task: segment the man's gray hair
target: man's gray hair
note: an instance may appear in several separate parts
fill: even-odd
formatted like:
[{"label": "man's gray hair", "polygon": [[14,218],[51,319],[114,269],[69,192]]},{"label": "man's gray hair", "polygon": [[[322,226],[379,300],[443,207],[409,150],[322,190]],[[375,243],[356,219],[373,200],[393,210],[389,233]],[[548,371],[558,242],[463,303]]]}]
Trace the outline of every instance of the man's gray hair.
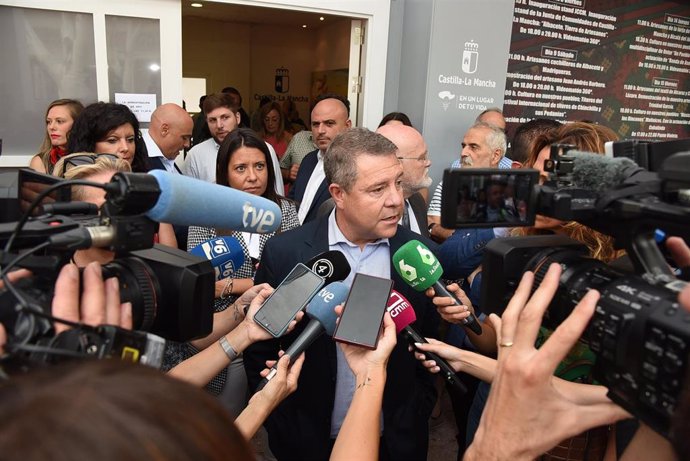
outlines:
[{"label": "man's gray hair", "polygon": [[495,125],[484,122],[476,122],[469,128],[472,129],[477,128],[484,129],[488,129],[489,133],[486,139],[488,145],[492,152],[500,148],[501,156],[505,155],[507,148],[507,141],[506,136],[504,131]]},{"label": "man's gray hair", "polygon": [[374,156],[381,156],[396,155],[397,147],[390,140],[379,134],[364,128],[352,128],[337,135],[324,155],[324,168],[326,179],[329,184],[335,183],[339,185],[346,191],[350,191],[357,179],[357,157],[362,154]]}]

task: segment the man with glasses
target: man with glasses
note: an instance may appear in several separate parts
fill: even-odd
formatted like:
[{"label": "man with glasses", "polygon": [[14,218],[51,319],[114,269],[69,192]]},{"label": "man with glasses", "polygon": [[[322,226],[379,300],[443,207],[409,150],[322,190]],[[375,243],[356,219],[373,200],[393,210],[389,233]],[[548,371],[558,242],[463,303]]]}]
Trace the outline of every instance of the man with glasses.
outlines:
[{"label": "man with glasses", "polygon": [[385,125],[378,128],[377,132],[385,137],[395,144],[398,149],[397,156],[403,167],[402,187],[405,204],[401,225],[421,235],[428,236],[426,209],[426,203],[419,191],[431,186],[432,180],[428,174],[431,163],[427,146],[421,134],[414,128],[399,124]]}]

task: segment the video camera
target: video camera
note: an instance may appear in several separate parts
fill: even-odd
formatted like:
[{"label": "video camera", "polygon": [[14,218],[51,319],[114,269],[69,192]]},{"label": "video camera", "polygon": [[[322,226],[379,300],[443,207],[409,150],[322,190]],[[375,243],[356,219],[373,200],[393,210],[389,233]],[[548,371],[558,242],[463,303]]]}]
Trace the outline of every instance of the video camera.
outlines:
[{"label": "video camera", "polygon": [[[158,224],[142,214],[154,205],[160,192],[157,181],[150,175],[117,173],[107,186],[92,184],[107,189],[106,201],[97,214],[93,205],[77,202],[62,202],[70,196],[52,194],[35,217],[22,221],[0,224],[0,243],[5,249],[0,255],[0,266],[4,273],[13,267],[22,267],[32,271],[33,277],[21,280],[0,294],[0,321],[8,332],[8,342],[5,348],[17,361],[49,362],[60,356],[117,356],[159,367],[162,361],[165,339],[183,342],[208,335],[212,329],[215,274],[209,261],[176,249],[153,244]],[[134,331],[129,331],[110,326],[92,327],[81,325],[55,336],[52,319],[50,311],[54,285],[60,268],[71,260],[76,249],[99,247],[114,253],[114,260],[102,266],[103,278],[117,277],[119,281],[121,302],[131,302]],[[22,178],[31,177],[32,187],[27,187],[21,180],[16,195],[16,212],[29,213],[26,191],[31,190],[30,198],[41,198],[53,190],[76,184],[87,185],[86,181],[60,181],[53,177],[24,172]]]},{"label": "video camera", "polygon": [[[575,221],[614,238],[616,247],[625,249],[634,269],[608,265],[590,257],[588,248],[582,243],[560,235],[540,235],[494,239],[486,246],[482,267],[481,304],[482,311],[502,314],[525,271],[535,272],[535,290],[551,263],[559,263],[563,269],[558,289],[544,318],[544,327],[555,330],[589,289],[597,289],[601,294],[594,316],[582,338],[595,353],[594,379],[608,388],[610,398],[666,437],[672,429],[671,420],[684,387],[690,344],[690,315],[678,305],[677,295],[687,283],[678,278],[667,262],[655,238],[660,231],[690,240],[690,151],[668,156],[655,174],[642,169],[631,160],[575,151],[574,146],[553,145],[544,166],[549,176],[541,186],[537,170],[498,170],[458,169],[445,171],[442,204],[442,226],[458,228],[479,227],[512,227],[533,225],[537,214],[564,221]],[[512,209],[509,214],[479,213],[479,197],[482,190],[488,207],[487,185],[503,183],[504,196],[494,199],[494,208]],[[507,216],[511,219],[481,220],[482,216]]]}]

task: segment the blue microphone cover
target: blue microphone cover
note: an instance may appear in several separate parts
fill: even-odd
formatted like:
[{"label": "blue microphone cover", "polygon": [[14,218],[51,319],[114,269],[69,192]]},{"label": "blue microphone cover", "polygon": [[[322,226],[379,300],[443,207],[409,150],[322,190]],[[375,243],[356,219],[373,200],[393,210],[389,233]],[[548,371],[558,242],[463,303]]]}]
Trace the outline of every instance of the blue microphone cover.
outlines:
[{"label": "blue microphone cover", "polygon": [[153,170],[149,174],[155,177],[158,182],[161,192],[156,204],[145,214],[155,221],[169,223],[182,226],[204,226],[235,230],[253,233],[269,233],[279,229],[282,217],[280,207],[275,203],[267,199],[228,187],[215,184],[161,170]]},{"label": "blue microphone cover", "polygon": [[192,254],[210,261],[216,274],[216,280],[220,280],[232,276],[243,264],[245,259],[243,249],[240,243],[235,237],[217,237],[206,241],[199,244],[188,252]]},{"label": "blue microphone cover", "polygon": [[335,306],[344,303],[349,292],[349,286],[342,282],[336,281],[327,285],[320,290],[309,303],[306,308],[306,313],[310,318],[318,320],[324,328],[329,337],[333,335],[336,325],[337,316],[334,310]]}]

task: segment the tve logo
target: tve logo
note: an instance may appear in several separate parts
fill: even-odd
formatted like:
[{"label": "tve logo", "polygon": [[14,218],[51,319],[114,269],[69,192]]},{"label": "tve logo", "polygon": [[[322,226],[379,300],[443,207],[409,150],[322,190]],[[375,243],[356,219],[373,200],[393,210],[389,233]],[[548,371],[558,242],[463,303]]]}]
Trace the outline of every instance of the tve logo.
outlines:
[{"label": "tve logo", "polygon": [[248,202],[243,205],[243,215],[242,222],[245,228],[250,228],[259,233],[264,233],[269,232],[269,230],[276,221],[275,213],[269,210],[259,209],[258,210]]}]

